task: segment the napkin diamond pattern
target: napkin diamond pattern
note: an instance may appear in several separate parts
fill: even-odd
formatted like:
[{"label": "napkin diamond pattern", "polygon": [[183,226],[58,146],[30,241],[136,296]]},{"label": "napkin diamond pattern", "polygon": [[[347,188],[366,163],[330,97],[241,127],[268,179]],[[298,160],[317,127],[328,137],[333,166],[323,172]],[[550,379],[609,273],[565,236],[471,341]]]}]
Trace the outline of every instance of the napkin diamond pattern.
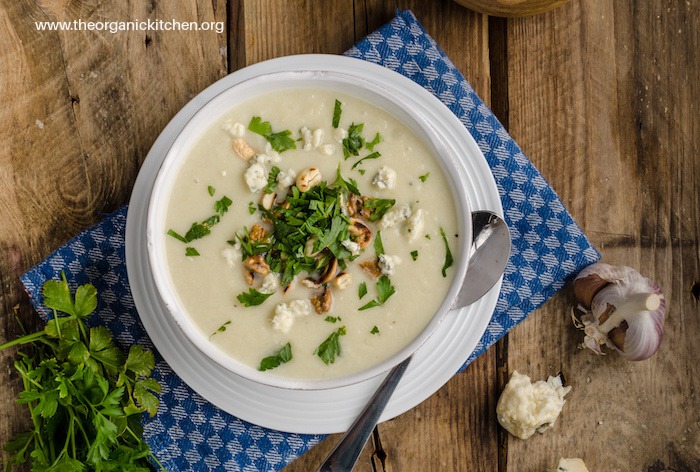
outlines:
[{"label": "napkin diamond pattern", "polygon": [[[471,361],[548,299],[582,268],[598,260],[599,256],[567,212],[557,196],[440,48],[426,32],[410,11],[398,12],[395,19],[354,46],[346,54],[385,66],[410,78],[426,88],[450,108],[470,132],[486,157],[496,180],[513,241],[513,249],[495,312],[486,332],[467,362]],[[153,419],[144,417],[144,437],[160,461],[171,471],[268,471],[280,469],[319,442],[323,436],[292,434],[269,430],[243,421],[214,407],[184,384],[157,354],[154,375],[163,386],[160,410]],[[125,207],[108,216],[99,224],[85,231],[22,276],[22,281],[36,309],[46,320],[51,314],[42,304],[41,287],[46,280],[58,278],[63,270],[73,289],[87,282],[94,284],[100,294],[98,313],[92,320],[108,326],[123,347],[138,343],[154,349],[139,319],[129,288],[124,260],[124,235],[127,208]]]}]

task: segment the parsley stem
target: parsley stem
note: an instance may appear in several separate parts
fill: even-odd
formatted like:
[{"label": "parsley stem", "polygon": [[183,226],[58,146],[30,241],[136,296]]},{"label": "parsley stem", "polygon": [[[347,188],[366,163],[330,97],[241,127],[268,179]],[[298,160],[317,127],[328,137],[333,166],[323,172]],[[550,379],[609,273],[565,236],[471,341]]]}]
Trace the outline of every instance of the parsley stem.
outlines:
[{"label": "parsley stem", "polygon": [[44,334],[43,330],[38,332],[23,336],[7,342],[0,345],[0,351],[13,346],[20,344],[24,344],[31,343],[40,339]]}]

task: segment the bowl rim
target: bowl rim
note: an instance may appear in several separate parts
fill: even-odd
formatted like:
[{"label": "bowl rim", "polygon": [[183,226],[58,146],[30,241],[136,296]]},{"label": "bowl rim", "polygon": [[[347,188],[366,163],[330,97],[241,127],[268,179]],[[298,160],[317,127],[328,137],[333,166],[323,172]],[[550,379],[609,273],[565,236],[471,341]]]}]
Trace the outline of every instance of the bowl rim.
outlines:
[{"label": "bowl rim", "polygon": [[[147,250],[151,271],[157,290],[167,309],[168,313],[193,344],[208,357],[234,374],[271,387],[300,390],[322,390],[342,387],[364,381],[384,373],[413,354],[433,333],[448,313],[460,289],[468,264],[468,249],[471,245],[471,213],[469,200],[461,184],[455,161],[459,157],[452,155],[450,147],[443,144],[433,125],[422,118],[418,110],[404,100],[401,95],[368,77],[353,73],[295,67],[288,70],[262,73],[245,79],[222,91],[208,101],[190,118],[174,140],[158,170],[155,182],[150,194],[147,212]],[[163,207],[167,202],[174,179],[189,148],[203,131],[210,128],[224,113],[253,97],[240,92],[273,84],[278,87],[253,95],[257,96],[275,90],[305,88],[296,82],[311,81],[316,86],[327,88],[330,83],[354,87],[384,100],[396,110],[389,110],[377,104],[395,117],[397,109],[413,122],[409,124],[403,119],[399,119],[415,132],[414,125],[426,134],[420,137],[434,155],[449,183],[458,221],[458,230],[464,237],[459,237],[455,255],[454,275],[447,295],[428,323],[415,338],[395,354],[368,368],[349,375],[316,379],[303,379],[278,375],[273,372],[261,372],[226,354],[207,338],[185,311],[170,280],[163,244],[157,244],[158,239],[165,240]],[[231,100],[235,95],[246,95],[243,99]],[[436,97],[434,104],[445,107]],[[343,93],[355,95],[344,88]],[[353,61],[358,59],[344,58]]]}]

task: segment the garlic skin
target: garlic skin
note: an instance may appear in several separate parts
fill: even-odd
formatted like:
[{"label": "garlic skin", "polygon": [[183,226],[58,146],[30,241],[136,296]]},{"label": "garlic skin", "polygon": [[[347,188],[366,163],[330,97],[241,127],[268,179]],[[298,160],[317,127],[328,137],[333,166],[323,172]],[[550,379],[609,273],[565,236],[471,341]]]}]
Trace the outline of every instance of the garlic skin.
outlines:
[{"label": "garlic skin", "polygon": [[584,314],[575,323],[586,335],[582,345],[599,354],[604,354],[600,348],[604,345],[620,353],[625,359],[638,361],[649,358],[657,351],[663,336],[663,325],[666,309],[666,301],[659,284],[643,276],[630,267],[596,263],[582,270],[573,282],[574,292],[579,303],[579,308]]}]

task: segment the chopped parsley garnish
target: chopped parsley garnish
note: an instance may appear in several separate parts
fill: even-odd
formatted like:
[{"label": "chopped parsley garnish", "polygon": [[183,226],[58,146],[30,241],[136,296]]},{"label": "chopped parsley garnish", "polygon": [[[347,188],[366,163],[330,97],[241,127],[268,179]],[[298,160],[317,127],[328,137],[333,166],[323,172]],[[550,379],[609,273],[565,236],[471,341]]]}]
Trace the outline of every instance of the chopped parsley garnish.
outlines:
[{"label": "chopped parsley garnish", "polygon": [[324,320],[324,321],[332,323],[335,323],[342,320],[340,319],[342,318],[333,316],[328,315]]},{"label": "chopped parsley garnish", "polygon": [[238,295],[237,298],[245,307],[256,306],[261,304],[267,300],[273,293],[265,294],[267,293],[262,293],[252,287],[248,292],[244,292]]},{"label": "chopped parsley garnish", "polygon": [[226,196],[224,196],[219,200],[215,202],[215,206],[214,207],[216,212],[220,214],[222,217],[229,209],[229,208],[233,202],[231,199]]},{"label": "chopped parsley garnish", "polygon": [[360,195],[360,191],[357,187],[357,182],[351,178],[347,182],[342,176],[340,170],[340,165],[337,168],[337,174],[336,181],[332,185],[332,187],[338,187],[348,191],[356,195]]},{"label": "chopped parsley garnish", "polygon": [[358,293],[359,298],[362,299],[367,293],[367,287],[366,282],[362,282],[359,286]]},{"label": "chopped parsley garnish", "polygon": [[352,165],[351,170],[356,168],[359,164],[366,160],[369,160],[378,158],[382,155],[378,152],[374,152],[360,159]]},{"label": "chopped parsley garnish", "polygon": [[365,142],[364,138],[361,135],[364,125],[363,123],[357,124],[352,123],[348,131],[348,136],[342,140],[343,152],[344,158],[346,159],[352,155],[355,156],[359,156],[359,151],[363,146]]},{"label": "chopped parsley garnish", "polygon": [[427,172],[426,174],[419,176],[419,178],[422,182],[426,182],[430,174],[430,172]]},{"label": "chopped parsley garnish", "polygon": [[251,201],[250,203],[249,201],[248,210],[250,215],[253,215],[257,209],[255,204]]},{"label": "chopped parsley garnish", "polygon": [[379,258],[380,255],[385,254],[383,243],[381,236],[381,231],[378,231],[375,238],[373,245],[375,250],[376,257]]},{"label": "chopped parsley garnish", "polygon": [[425,237],[426,239],[431,240],[431,238],[430,234],[426,234]]},{"label": "chopped parsley garnish", "polygon": [[418,257],[418,251],[416,250],[410,252],[413,261],[416,261]]},{"label": "chopped parsley garnish", "polygon": [[291,360],[293,356],[292,355],[291,344],[288,342],[283,348],[278,351],[275,355],[264,358],[261,362],[259,367],[259,371],[263,371],[272,369],[277,367],[283,363],[285,363]]},{"label": "chopped parsley garnish", "polygon": [[229,321],[224,322],[218,329],[211,334],[209,338],[210,338],[219,333],[225,332],[227,328],[227,326],[231,324],[232,323],[231,320],[227,320]]},{"label": "chopped parsley garnish", "polygon": [[444,242],[446,253],[445,260],[444,264],[442,268],[442,276],[446,278],[446,270],[453,265],[453,257],[450,250],[444,229],[440,226],[440,231],[442,238]]},{"label": "chopped parsley garnish", "polygon": [[376,134],[373,140],[365,143],[365,148],[372,152],[374,151],[374,147],[378,144],[383,141],[383,138],[380,133],[376,133]]},{"label": "chopped parsley garnish", "polygon": [[333,115],[332,124],[333,128],[338,128],[340,119],[342,112],[342,104],[339,100],[335,100]]},{"label": "chopped parsley garnish", "polygon": [[346,326],[342,326],[329,335],[327,339],[320,344],[313,354],[317,355],[326,365],[334,363],[336,356],[341,355],[341,349],[338,337],[346,335]]},{"label": "chopped parsley garnish", "polygon": [[212,196],[214,195],[216,190],[215,189],[213,186],[209,185],[208,188],[208,192],[210,196]]},{"label": "chopped parsley garnish", "polygon": [[267,194],[272,194],[277,184],[276,179],[281,170],[277,166],[273,166],[270,171],[268,175],[268,181],[267,185],[263,191]]},{"label": "chopped parsley garnish", "polygon": [[193,256],[200,256],[200,254],[195,247],[186,247],[186,251],[185,252],[186,256],[192,257]]},{"label": "chopped parsley garnish", "polygon": [[370,221],[374,222],[379,220],[395,205],[396,201],[395,199],[368,198],[364,203],[364,207],[371,209],[372,211],[369,217]]},{"label": "chopped parsley garnish", "polygon": [[296,143],[291,137],[291,130],[286,130],[275,133],[272,132],[272,128],[269,122],[265,121],[262,121],[261,117],[254,116],[249,124],[248,129],[255,133],[265,137],[275,151],[280,153],[290,149],[296,149]]},{"label": "chopped parsley garnish", "polygon": [[372,334],[378,334],[380,332],[377,326],[375,325],[370,332]]},{"label": "chopped parsley garnish", "polygon": [[366,171],[364,170],[366,169],[358,169],[358,173],[359,171],[360,175],[364,175]]},{"label": "chopped parsley garnish", "polygon": [[377,293],[377,298],[372,300],[366,304],[359,308],[360,311],[380,306],[384,304],[388,299],[392,295],[395,293],[395,287],[392,286],[388,276],[384,275],[378,280],[376,285]]}]

